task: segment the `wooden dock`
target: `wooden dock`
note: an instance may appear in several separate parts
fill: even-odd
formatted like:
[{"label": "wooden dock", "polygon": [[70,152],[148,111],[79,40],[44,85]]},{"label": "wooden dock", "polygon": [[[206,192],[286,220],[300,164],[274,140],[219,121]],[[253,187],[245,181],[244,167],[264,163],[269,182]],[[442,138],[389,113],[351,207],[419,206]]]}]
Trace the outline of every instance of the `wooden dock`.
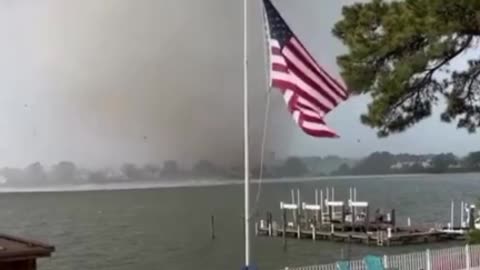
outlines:
[{"label": "wooden dock", "polygon": [[324,240],[342,242],[360,243],[370,245],[386,246],[411,244],[459,240],[465,240],[465,234],[451,232],[440,230],[431,230],[425,231],[406,229],[399,229],[395,232],[389,231],[370,231],[366,232],[350,231],[323,230],[319,228],[312,227],[309,229],[298,227],[287,226],[285,229],[275,223],[265,226],[261,226],[257,222],[256,229],[256,235],[261,236],[280,237],[301,239]]},{"label": "wooden dock", "polygon": [[[371,218],[368,202],[357,201],[356,189],[350,190],[350,199],[346,202],[333,200],[334,190],[327,192],[326,200],[323,199],[323,192],[315,191],[315,204],[300,203],[300,194],[297,189],[297,199],[295,199],[295,193],[292,189],[292,203],[279,202],[282,211],[281,222],[273,221],[272,214],[268,212],[266,218],[258,221],[255,225],[256,235],[261,236],[303,239],[322,240],[359,243],[370,245],[385,246],[402,245],[435,242],[465,240],[469,228],[455,228],[450,225],[446,227],[431,228],[424,226],[412,226],[409,218],[407,227],[400,227],[396,225],[395,208],[386,214],[381,214],[378,209]],[[291,214],[286,212],[291,212],[292,220],[286,218]],[[468,220],[472,221],[474,217],[470,216]]]}]

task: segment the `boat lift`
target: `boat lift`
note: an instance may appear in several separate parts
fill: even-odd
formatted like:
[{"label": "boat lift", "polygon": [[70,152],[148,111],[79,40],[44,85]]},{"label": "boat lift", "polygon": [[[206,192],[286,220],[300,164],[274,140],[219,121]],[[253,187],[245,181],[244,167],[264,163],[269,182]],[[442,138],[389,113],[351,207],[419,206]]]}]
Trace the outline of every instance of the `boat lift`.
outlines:
[{"label": "boat lift", "polygon": [[[323,197],[323,190],[320,191],[320,199],[318,189],[315,189],[315,204],[308,204],[304,202],[302,204],[302,211],[304,214],[306,219],[315,226],[318,224],[322,224],[324,223],[323,212],[324,214]],[[310,213],[313,212],[313,216],[314,218],[313,220],[309,220],[309,213]]]}]

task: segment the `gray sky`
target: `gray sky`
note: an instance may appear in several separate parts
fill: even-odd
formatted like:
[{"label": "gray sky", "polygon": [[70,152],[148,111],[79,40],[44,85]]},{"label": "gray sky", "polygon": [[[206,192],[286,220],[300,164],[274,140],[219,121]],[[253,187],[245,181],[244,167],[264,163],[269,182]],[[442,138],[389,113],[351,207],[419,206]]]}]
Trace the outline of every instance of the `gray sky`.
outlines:
[{"label": "gray sky", "polygon": [[[122,162],[160,162],[166,158],[181,159],[188,163],[204,158],[231,164],[242,160],[242,1],[208,0],[101,0],[66,1],[62,0],[0,0],[0,141],[0,165],[21,166],[37,160],[48,164],[62,160],[71,160],[86,166],[118,165]],[[476,135],[470,135],[438,121],[438,115],[405,133],[388,139],[377,140],[374,131],[360,124],[358,115],[365,110],[366,99],[355,97],[328,115],[327,122],[341,134],[341,140],[314,139],[303,134],[293,123],[277,93],[273,92],[273,102],[269,132],[268,147],[279,154],[316,155],[335,154],[358,157],[376,150],[417,153],[451,151],[461,154],[480,147]],[[345,49],[330,33],[333,23],[339,19],[341,5],[353,1],[277,0],[275,4],[297,34],[321,65],[338,75],[334,57]],[[254,162],[258,155],[265,100],[265,72],[263,48],[263,30],[259,1],[250,1],[250,72],[252,152]]]}]

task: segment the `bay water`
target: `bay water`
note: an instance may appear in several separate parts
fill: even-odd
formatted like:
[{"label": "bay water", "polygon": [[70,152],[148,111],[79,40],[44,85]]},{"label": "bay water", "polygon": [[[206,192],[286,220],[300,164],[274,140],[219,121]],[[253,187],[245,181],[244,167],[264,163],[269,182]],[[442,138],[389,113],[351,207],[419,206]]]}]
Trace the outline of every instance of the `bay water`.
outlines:
[{"label": "bay water", "polygon": [[[214,182],[210,186],[208,181],[199,186],[175,185],[163,187],[158,183],[151,189],[102,190],[41,192],[8,192],[0,194],[0,232],[48,242],[56,246],[54,257],[40,260],[40,269],[47,270],[95,269],[102,270],[160,269],[179,270],[208,269],[214,270],[241,269],[244,257],[243,202],[243,187],[240,183]],[[475,203],[480,196],[480,174],[443,174],[435,175],[357,177],[328,178],[291,181],[284,180],[272,181],[262,184],[258,204],[255,199],[258,191],[258,184],[252,184],[252,205],[258,215],[254,219],[265,218],[265,211],[271,211],[275,220],[280,221],[279,201],[290,201],[290,189],[301,190],[302,201],[314,202],[314,189],[334,187],[336,199],[347,199],[350,186],[358,189],[358,199],[370,201],[372,213],[377,207],[385,210],[396,209],[398,223],[406,225],[407,217],[411,217],[412,223],[432,225],[449,222],[451,201],[456,200],[456,222],[459,223],[460,201]],[[327,263],[340,259],[353,259],[369,254],[398,253],[458,244],[451,243],[382,248],[355,244],[287,239],[287,250],[282,249],[282,238],[253,237],[253,259],[259,270],[278,270],[288,266],[294,266]],[[216,239],[212,240],[210,234],[210,221],[212,214],[215,218]]]}]

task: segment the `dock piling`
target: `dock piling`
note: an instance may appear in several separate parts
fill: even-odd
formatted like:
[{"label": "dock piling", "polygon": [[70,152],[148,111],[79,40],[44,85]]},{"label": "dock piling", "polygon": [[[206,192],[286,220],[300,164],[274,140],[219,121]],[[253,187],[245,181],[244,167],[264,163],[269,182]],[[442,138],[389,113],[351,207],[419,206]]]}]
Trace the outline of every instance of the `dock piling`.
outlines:
[{"label": "dock piling", "polygon": [[321,213],[320,220],[321,224],[323,224],[323,215],[325,212],[324,205],[323,194],[323,190],[324,189],[320,190],[320,209],[321,207],[320,215]]},{"label": "dock piling", "polygon": [[300,191],[301,190],[297,189],[297,201],[298,211],[298,215],[299,215],[303,214],[301,212],[301,204]]},{"label": "dock piling", "polygon": [[330,224],[333,220],[333,208],[330,204],[328,207],[328,212],[329,220]]},{"label": "dock piling", "polygon": [[469,229],[474,229],[475,227],[475,205],[469,205]]},{"label": "dock piling", "polygon": [[[211,227],[210,225],[211,233],[211,239],[214,240],[215,238],[215,227],[214,223],[215,223],[214,219],[214,215],[211,215],[210,223]],[[257,226],[256,227],[257,229]]]},{"label": "dock piling", "polygon": [[286,242],[286,238],[287,220],[287,215],[286,210],[284,207],[282,210],[282,216],[283,230],[282,234],[283,240],[283,249],[286,250],[287,248]]},{"label": "dock piling", "polygon": [[[321,208],[320,210],[316,210],[315,213],[315,227],[318,223],[319,225],[319,216],[321,212]],[[319,198],[318,189],[315,189],[315,205],[319,205]]]},{"label": "dock piling", "polygon": [[315,242],[316,238],[316,226],[312,224],[311,226],[312,232],[312,238]]},{"label": "dock piling", "polygon": [[366,209],[365,224],[365,232],[368,234],[370,223],[370,206],[367,206]]},{"label": "dock piling", "polygon": [[272,221],[273,219],[272,214],[271,212],[267,212],[267,222],[268,232],[269,236],[272,236]]},{"label": "dock piling", "polygon": [[[297,222],[297,211],[295,208],[292,212],[294,224],[298,223]],[[295,199],[295,192],[292,188],[291,191],[292,204],[296,204]]]},{"label": "dock piling", "polygon": [[351,209],[351,216],[352,226],[352,230],[354,229],[354,225],[356,221],[356,207],[352,206],[354,205],[352,203],[350,207]]},{"label": "dock piling", "polygon": [[273,235],[272,228],[272,224],[273,220],[272,213],[268,212],[267,213],[267,224],[268,232],[268,236],[272,236]]},{"label": "dock piling", "polygon": [[454,227],[454,202],[452,199],[451,204],[451,212],[450,223],[450,227],[451,225],[450,229],[453,229]]},{"label": "dock piling", "polygon": [[395,230],[396,226],[396,215],[394,207],[392,210],[391,208],[391,224],[393,229]]},{"label": "dock piling", "polygon": [[[349,202],[352,202],[353,200],[353,194],[352,187],[350,187],[349,190]],[[353,215],[354,217],[353,211],[354,207],[353,209],[353,205],[350,205],[350,213],[352,213],[352,222],[353,220]]]}]

